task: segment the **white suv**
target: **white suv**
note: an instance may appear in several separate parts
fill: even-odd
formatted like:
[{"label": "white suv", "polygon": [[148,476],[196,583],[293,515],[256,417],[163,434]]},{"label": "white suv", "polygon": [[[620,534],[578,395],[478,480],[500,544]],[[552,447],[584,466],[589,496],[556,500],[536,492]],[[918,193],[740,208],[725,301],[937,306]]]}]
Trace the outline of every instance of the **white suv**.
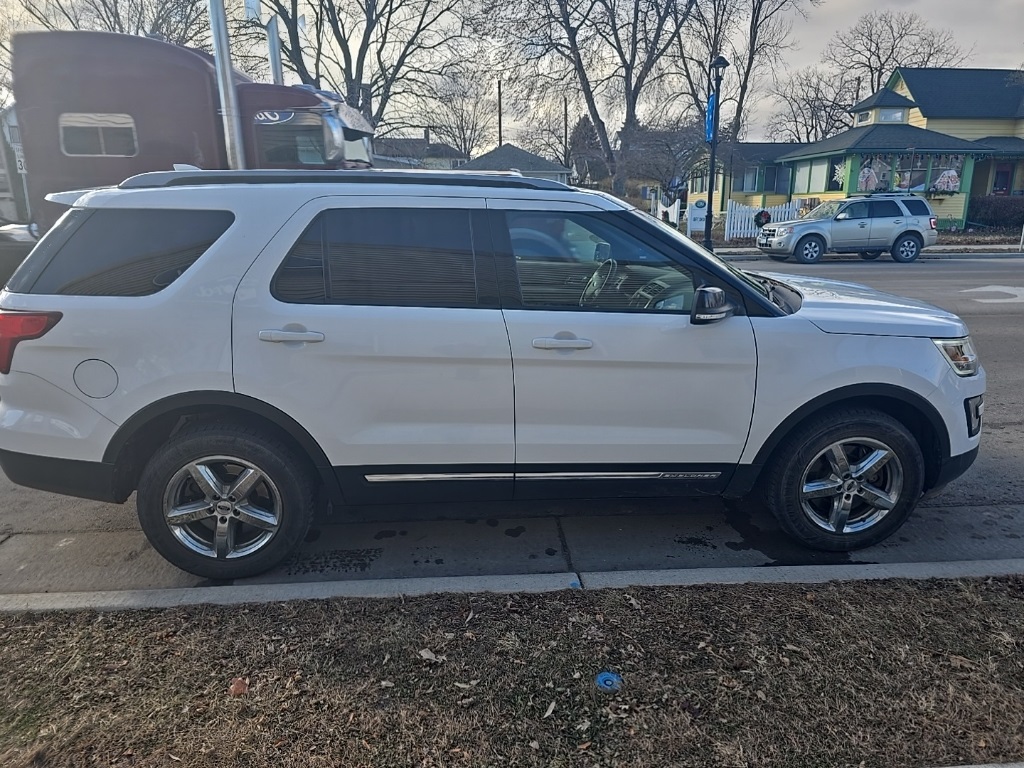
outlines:
[{"label": "white suv", "polygon": [[113,188],[56,198],[74,206],[43,239],[0,294],[0,466],[16,484],[120,503],[136,491],[140,524],[155,548],[178,567],[213,579],[252,575],[278,564],[302,541],[320,497],[339,507],[372,503],[614,496],[744,496],[758,489],[788,533],[815,549],[848,550],[880,542],[902,525],[921,496],[965,472],[978,452],[985,379],[961,319],[933,307],[842,282],[747,273],[729,266],[654,219],[608,196],[535,179],[462,173],[209,171],[144,174]]}]

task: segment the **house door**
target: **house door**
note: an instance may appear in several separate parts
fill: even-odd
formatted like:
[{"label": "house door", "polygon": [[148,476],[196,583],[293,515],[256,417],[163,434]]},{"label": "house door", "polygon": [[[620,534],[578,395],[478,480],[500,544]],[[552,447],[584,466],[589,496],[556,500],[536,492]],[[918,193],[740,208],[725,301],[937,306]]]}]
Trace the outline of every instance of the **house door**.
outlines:
[{"label": "house door", "polygon": [[1013,177],[1013,164],[1006,163],[996,164],[992,193],[994,195],[1009,195]]}]

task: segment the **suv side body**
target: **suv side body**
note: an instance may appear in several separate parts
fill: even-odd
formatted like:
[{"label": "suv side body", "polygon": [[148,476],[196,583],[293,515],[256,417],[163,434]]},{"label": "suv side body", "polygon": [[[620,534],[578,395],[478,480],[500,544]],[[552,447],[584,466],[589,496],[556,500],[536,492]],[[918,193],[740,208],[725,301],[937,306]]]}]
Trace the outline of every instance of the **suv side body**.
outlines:
[{"label": "suv side body", "polygon": [[[757,237],[757,248],[780,261],[794,255],[803,263],[816,263],[826,252],[871,254],[873,258],[885,251],[892,253],[897,261],[913,261],[923,249],[937,243],[937,221],[927,202],[922,197],[893,194],[881,194],[843,200],[831,215],[821,218],[808,218],[766,225]],[[901,248],[908,238],[916,242],[917,248]]]},{"label": "suv side body", "polygon": [[[960,319],[934,308],[849,285],[807,280],[784,284],[734,270],[662,224],[605,195],[540,182],[494,181],[467,175],[349,175],[350,183],[287,181],[240,182],[203,175],[89,193],[45,239],[0,295],[0,327],[39,315],[53,322],[0,354],[0,467],[16,484],[119,503],[137,489],[140,520],[153,545],[179,567],[211,577],[236,577],[272,568],[302,540],[317,494],[341,508],[351,504],[553,497],[746,495],[766,475],[771,506],[788,532],[812,547],[845,550],[881,541],[900,525],[923,491],[938,488],[968,469],[978,450],[984,381]],[[881,505],[858,520],[852,495],[832,514],[816,500],[845,487]],[[829,450],[849,466],[830,471]],[[957,374],[951,354],[969,368]]]}]

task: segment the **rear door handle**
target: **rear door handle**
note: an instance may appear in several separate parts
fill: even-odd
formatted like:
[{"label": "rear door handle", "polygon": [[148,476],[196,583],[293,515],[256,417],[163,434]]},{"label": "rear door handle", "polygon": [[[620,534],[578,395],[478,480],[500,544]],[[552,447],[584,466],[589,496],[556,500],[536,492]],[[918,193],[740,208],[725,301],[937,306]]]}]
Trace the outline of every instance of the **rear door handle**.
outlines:
[{"label": "rear door handle", "polygon": [[323,333],[312,331],[291,331],[276,329],[259,331],[259,340],[267,342],[277,343],[292,342],[317,343],[324,341],[325,337]]},{"label": "rear door handle", "polygon": [[902,219],[897,219],[892,221],[895,224],[900,224],[904,223],[904,220]]},{"label": "rear door handle", "polygon": [[551,350],[568,349],[589,349],[593,347],[593,343],[590,339],[574,338],[565,338],[543,337],[533,339],[532,346],[537,349]]}]

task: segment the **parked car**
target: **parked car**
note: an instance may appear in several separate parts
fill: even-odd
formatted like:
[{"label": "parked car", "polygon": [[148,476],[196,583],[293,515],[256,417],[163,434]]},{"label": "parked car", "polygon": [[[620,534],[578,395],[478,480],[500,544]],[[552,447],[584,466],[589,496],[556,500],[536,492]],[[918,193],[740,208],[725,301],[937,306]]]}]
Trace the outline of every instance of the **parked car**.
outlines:
[{"label": "parked car", "polygon": [[924,248],[934,245],[937,240],[937,219],[926,200],[916,195],[886,193],[822,203],[800,219],[771,224],[763,228],[757,238],[757,247],[775,260],[784,261],[793,255],[799,263],[809,264],[821,262],[827,252],[844,253],[859,253],[864,260],[874,260],[887,250],[895,262],[908,263],[916,260]]},{"label": "parked car", "polygon": [[209,578],[238,578],[273,568],[302,542],[320,498],[337,508],[377,503],[577,497],[763,496],[786,532],[810,547],[839,552],[876,544],[898,530],[921,498],[965,472],[979,451],[985,379],[963,321],[943,310],[853,284],[743,272],[720,260],[671,228],[607,195],[536,179],[467,173],[203,171],[143,174],[112,188],[60,198],[73,206],[43,239],[0,293],[0,466],[13,483],[113,503],[137,493],[138,520],[153,546],[177,567]]}]

